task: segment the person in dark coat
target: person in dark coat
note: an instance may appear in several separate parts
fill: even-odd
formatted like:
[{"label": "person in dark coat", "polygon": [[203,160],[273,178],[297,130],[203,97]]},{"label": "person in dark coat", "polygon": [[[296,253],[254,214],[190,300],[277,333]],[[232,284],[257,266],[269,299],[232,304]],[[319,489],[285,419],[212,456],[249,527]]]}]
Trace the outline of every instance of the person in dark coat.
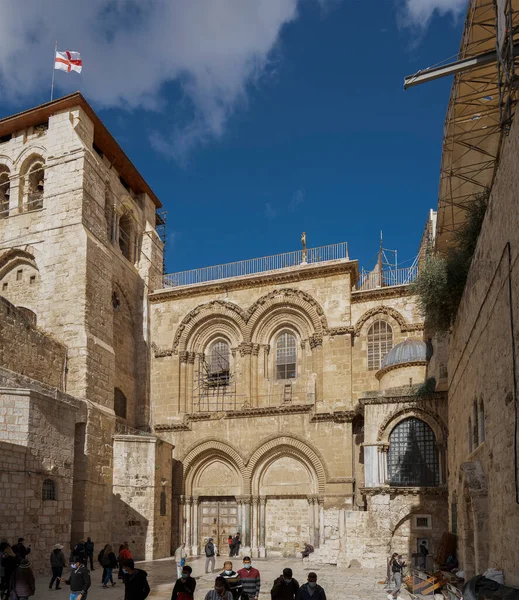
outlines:
[{"label": "person in dark coat", "polygon": [[105,577],[103,581],[103,588],[107,588],[110,580],[112,587],[116,585],[116,582],[113,581],[113,569],[117,568],[117,560],[112,548],[110,545],[106,545],[104,551],[103,560],[102,564],[106,572]]},{"label": "person in dark coat", "polygon": [[12,575],[16,570],[18,566],[21,561],[19,557],[14,553],[11,547],[7,542],[3,542],[1,547],[2,547],[3,556],[1,564],[4,570],[4,575],[2,581],[2,593],[4,596],[7,592]]},{"label": "person in dark coat", "polygon": [[233,570],[233,563],[230,561],[226,561],[224,564],[224,571],[220,575],[225,581],[228,587],[232,594],[234,600],[238,600],[242,594],[243,590],[241,579],[237,572]]},{"label": "person in dark coat", "polygon": [[124,573],[125,593],[124,600],[145,600],[151,591],[147,580],[147,572],[139,569],[135,569],[135,567],[133,559],[125,559],[122,561],[123,575]]},{"label": "person in dark coat", "polygon": [[299,588],[299,584],[295,578],[294,580],[292,569],[288,568],[285,568],[282,575],[276,579],[271,590],[271,600],[295,600]]},{"label": "person in dark coat", "polygon": [[171,600],[193,600],[196,587],[196,580],[191,576],[192,570],[191,566],[185,565],[182,569],[182,576],[177,580],[173,589]]},{"label": "person in dark coat", "polygon": [[90,574],[81,557],[75,556],[71,559],[71,566],[72,570],[68,579],[60,578],[60,582],[64,583],[70,586],[70,600],[86,600],[89,589],[91,585]]},{"label": "person in dark coat", "polygon": [[59,586],[60,581],[65,565],[65,556],[62,550],[64,546],[60,544],[56,544],[53,550],[50,555],[50,564],[52,573],[52,577],[49,584],[49,589],[51,589],[55,581],[56,583],[56,590],[61,589]]},{"label": "person in dark coat", "polygon": [[26,547],[24,544],[25,540],[24,538],[19,538],[17,544],[15,544],[12,548],[13,552],[18,556],[20,560],[22,560],[26,558],[28,554],[30,554],[31,550],[31,546],[30,545]]},{"label": "person in dark coat", "polygon": [[88,559],[90,562],[90,571],[95,570],[94,567],[93,561],[94,551],[94,544],[89,536],[88,538],[87,536],[87,540],[85,543],[85,549],[87,557],[87,567],[88,565]]},{"label": "person in dark coat", "polygon": [[326,600],[326,595],[324,590],[321,586],[317,584],[317,574],[314,572],[309,572],[308,574],[307,583],[303,584],[299,589],[296,595],[296,600]]}]

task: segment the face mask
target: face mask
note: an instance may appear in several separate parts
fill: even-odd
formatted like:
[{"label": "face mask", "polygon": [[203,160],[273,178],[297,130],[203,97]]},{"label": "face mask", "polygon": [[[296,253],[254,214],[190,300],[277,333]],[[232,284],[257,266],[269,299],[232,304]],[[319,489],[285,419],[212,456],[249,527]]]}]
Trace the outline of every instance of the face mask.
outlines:
[{"label": "face mask", "polygon": [[182,579],[186,579],[188,578],[188,574],[184,573],[182,573],[181,578]]},{"label": "face mask", "polygon": [[232,570],[225,570],[225,574],[228,575],[230,575],[232,572]]},{"label": "face mask", "polygon": [[284,578],[285,583],[288,584],[292,582],[292,578]]},{"label": "face mask", "polygon": [[316,587],[317,583],[315,582],[308,582],[308,586],[313,589]]},{"label": "face mask", "polygon": [[219,587],[215,587],[215,591],[219,594],[223,594],[222,593],[224,589],[224,588]]},{"label": "face mask", "polygon": [[126,569],[122,569],[123,573],[128,574],[128,571]]},{"label": "face mask", "polygon": [[77,565],[76,564],[72,564],[70,565],[72,569],[77,569]]},{"label": "face mask", "polygon": [[249,563],[244,563],[244,567],[247,569],[250,569],[251,568],[251,564]]}]

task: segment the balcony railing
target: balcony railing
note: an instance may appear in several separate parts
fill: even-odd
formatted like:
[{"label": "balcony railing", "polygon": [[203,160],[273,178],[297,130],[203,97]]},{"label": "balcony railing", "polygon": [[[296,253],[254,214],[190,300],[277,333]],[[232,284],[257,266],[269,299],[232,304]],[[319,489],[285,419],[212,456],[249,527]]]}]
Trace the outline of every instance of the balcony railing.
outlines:
[{"label": "balcony railing", "polygon": [[381,272],[372,272],[361,275],[357,289],[362,291],[380,288],[406,285],[414,282],[418,274],[418,266],[413,266],[411,267],[396,269],[386,269]]},{"label": "balcony railing", "polygon": [[344,259],[348,260],[348,247],[346,242],[264,257],[251,259],[220,265],[200,268],[166,275],[163,278],[163,287],[167,288],[184,286],[215,281],[224,279],[264,273],[302,265],[319,263]]}]

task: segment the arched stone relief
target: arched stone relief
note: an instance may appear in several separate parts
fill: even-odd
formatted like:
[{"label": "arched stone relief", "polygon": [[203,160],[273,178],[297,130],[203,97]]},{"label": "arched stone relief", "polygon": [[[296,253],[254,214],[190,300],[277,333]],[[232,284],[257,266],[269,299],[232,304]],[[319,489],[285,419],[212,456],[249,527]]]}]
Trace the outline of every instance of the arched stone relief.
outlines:
[{"label": "arched stone relief", "polygon": [[413,417],[422,420],[430,426],[436,438],[436,443],[444,443],[447,439],[448,431],[446,426],[436,413],[424,407],[406,407],[388,416],[382,423],[379,428],[377,436],[377,441],[382,441],[389,442],[389,436],[396,425],[405,419]]},{"label": "arched stone relief", "polygon": [[354,335],[359,336],[364,325],[373,317],[380,315],[385,315],[391,317],[399,326],[401,331],[406,331],[407,324],[403,316],[396,310],[388,306],[378,306],[366,311],[358,320],[354,327]]},{"label": "arched stone relief", "polygon": [[288,306],[297,307],[301,313],[307,315],[313,327],[314,331],[322,334],[326,332],[328,328],[326,317],[322,308],[314,298],[304,291],[291,288],[282,288],[284,289],[275,290],[260,298],[249,307],[247,314],[246,340],[253,340],[255,330],[258,325],[269,312],[275,307],[281,305],[286,309]]},{"label": "arched stone relief", "polygon": [[265,478],[272,473],[272,468],[275,468],[276,463],[283,463],[286,458],[290,461],[295,461],[294,467],[294,471],[297,471],[297,465],[303,466],[306,479],[309,484],[302,493],[311,494],[316,494],[319,490],[319,485],[318,476],[314,466],[310,460],[297,449],[289,446],[281,446],[263,456],[257,464],[255,469],[251,476],[251,490],[252,494],[258,496],[260,492],[265,493],[264,489]]},{"label": "arched stone relief", "polygon": [[307,442],[294,436],[289,437],[285,436],[280,437],[276,436],[270,439],[264,440],[261,443],[252,453],[248,459],[245,471],[245,477],[248,482],[251,482],[257,466],[270,456],[274,454],[278,454],[284,447],[288,453],[296,453],[311,464],[315,472],[317,479],[319,493],[323,493],[328,476],[325,467],[325,462],[316,449],[311,448]]},{"label": "arched stone relief", "polygon": [[37,264],[36,264],[34,252],[31,252],[32,248],[27,247],[25,250],[19,249],[10,249],[0,254],[0,279],[17,264],[24,263],[31,266],[35,269],[38,270]]},{"label": "arched stone relief", "polygon": [[256,328],[253,337],[252,342],[260,344],[272,344],[274,340],[281,331],[287,329],[293,331],[300,340],[307,339],[313,334],[313,325],[306,314],[299,309],[292,307],[283,307],[279,306],[264,316]]},{"label": "arched stone relief", "polygon": [[194,330],[198,327],[200,323],[206,320],[217,317],[225,318],[234,324],[241,333],[243,338],[246,323],[245,319],[246,315],[244,311],[238,306],[230,302],[219,300],[215,300],[196,307],[185,316],[178,327],[174,337],[173,346],[173,351],[184,350],[187,346],[188,340]]},{"label": "arched stone relief", "polygon": [[183,458],[178,458],[183,465],[186,473],[191,466],[198,458],[201,455],[208,452],[217,452],[228,457],[238,468],[242,473],[244,470],[245,462],[241,455],[231,446],[227,444],[212,438],[200,441],[188,448]]},{"label": "arched stone relief", "polygon": [[20,172],[18,173],[23,173],[24,169],[35,159],[46,159],[47,154],[47,150],[44,146],[35,144],[31,144],[22,151],[15,160],[14,163],[15,168]]}]

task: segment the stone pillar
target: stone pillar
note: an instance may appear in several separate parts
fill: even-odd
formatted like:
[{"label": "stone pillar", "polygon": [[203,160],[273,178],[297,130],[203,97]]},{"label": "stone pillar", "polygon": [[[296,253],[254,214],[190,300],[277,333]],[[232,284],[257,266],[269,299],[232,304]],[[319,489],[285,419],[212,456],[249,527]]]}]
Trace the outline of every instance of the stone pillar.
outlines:
[{"label": "stone pillar", "polygon": [[244,523],[243,521],[244,530],[242,534],[244,546],[251,548],[251,534],[250,530],[251,518],[251,497],[246,495],[243,499],[243,513]]},{"label": "stone pillar", "polygon": [[186,497],[186,523],[185,527],[186,535],[185,541],[186,545],[186,552],[189,556],[191,554],[192,534],[191,530],[192,518],[192,513],[193,497]]},{"label": "stone pillar", "polygon": [[389,480],[388,467],[387,458],[389,447],[388,443],[383,445],[378,446],[378,452],[379,474],[379,485],[386,485]]},{"label": "stone pillar", "polygon": [[185,496],[181,495],[178,500],[179,514],[179,525],[178,529],[179,539],[179,543],[185,543],[186,541],[185,525],[186,521],[186,507]]},{"label": "stone pillar", "polygon": [[194,364],[196,356],[195,352],[189,352],[187,357],[186,374],[186,413],[193,413],[193,396],[194,374]]},{"label": "stone pillar", "polygon": [[252,350],[251,361],[251,396],[250,405],[254,407],[259,406],[258,389],[258,372],[259,368],[258,359],[260,348],[260,344],[253,344]]},{"label": "stone pillar", "polygon": [[258,507],[259,497],[252,497],[252,504],[251,543],[251,553],[255,558],[259,557],[258,530]]},{"label": "stone pillar", "polygon": [[253,347],[252,343],[242,342],[238,348],[240,353],[242,372],[242,392],[245,396],[245,401],[252,407],[251,371],[251,356]]},{"label": "stone pillar", "polygon": [[259,500],[259,554],[260,558],[266,558],[266,507],[267,499],[265,496],[261,496]]},{"label": "stone pillar", "polygon": [[315,333],[309,338],[310,345],[312,352],[312,367],[317,376],[316,387],[316,401],[322,401],[324,398],[323,355],[323,339],[321,334]]},{"label": "stone pillar", "polygon": [[318,499],[315,495],[313,498],[313,502],[314,520],[313,519],[314,526],[313,534],[314,542],[313,546],[318,547],[319,545],[319,520],[320,522],[319,513],[319,504]]},{"label": "stone pillar", "polygon": [[319,508],[319,546],[324,545],[325,541],[325,530],[324,507],[324,500],[323,496],[318,498]]},{"label": "stone pillar", "polygon": [[315,500],[313,496],[308,496],[307,500],[308,502],[308,510],[309,532],[309,543],[314,546],[316,546],[315,531],[314,508],[314,500]]},{"label": "stone pillar", "polygon": [[199,544],[198,520],[199,514],[199,497],[193,497],[193,528],[192,549],[192,553],[194,556],[198,556],[200,551]]},{"label": "stone pillar", "polygon": [[187,413],[187,398],[186,394],[187,390],[187,364],[189,352],[184,351],[179,352],[180,372],[179,382],[180,394],[180,413]]}]

